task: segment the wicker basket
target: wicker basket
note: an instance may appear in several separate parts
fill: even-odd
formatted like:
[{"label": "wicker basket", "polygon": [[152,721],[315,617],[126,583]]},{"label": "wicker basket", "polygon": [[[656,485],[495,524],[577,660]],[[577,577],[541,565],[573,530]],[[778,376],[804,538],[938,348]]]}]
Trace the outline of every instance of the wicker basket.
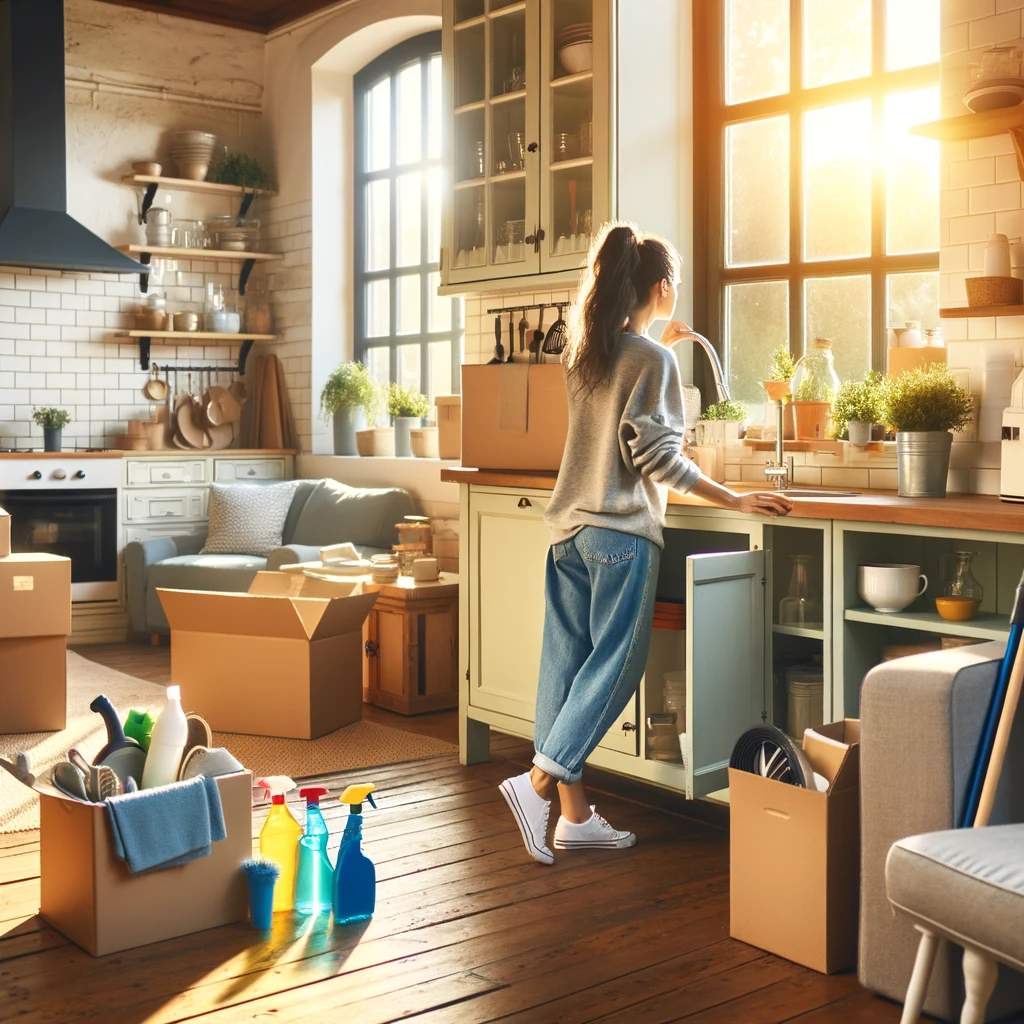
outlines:
[{"label": "wicker basket", "polygon": [[968,306],[975,307],[1021,304],[1024,299],[1024,280],[1010,277],[974,277],[965,280]]}]

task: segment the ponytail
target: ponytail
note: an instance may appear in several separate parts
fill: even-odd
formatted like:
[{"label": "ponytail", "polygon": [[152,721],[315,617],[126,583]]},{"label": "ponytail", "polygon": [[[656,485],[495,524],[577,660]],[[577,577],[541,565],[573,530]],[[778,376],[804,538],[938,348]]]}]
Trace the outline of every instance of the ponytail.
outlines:
[{"label": "ponytail", "polygon": [[611,373],[621,334],[629,318],[648,298],[653,287],[663,280],[672,280],[678,269],[679,258],[672,246],[661,238],[639,234],[630,224],[614,223],[606,226],[592,244],[578,299],[571,311],[570,338],[567,355],[567,374],[573,382],[592,391],[608,379]]}]

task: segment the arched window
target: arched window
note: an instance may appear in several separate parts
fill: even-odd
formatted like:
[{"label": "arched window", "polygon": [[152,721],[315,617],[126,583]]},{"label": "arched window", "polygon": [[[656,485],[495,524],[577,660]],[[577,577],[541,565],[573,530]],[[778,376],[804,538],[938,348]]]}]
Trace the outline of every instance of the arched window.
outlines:
[{"label": "arched window", "polygon": [[439,297],[442,193],[441,32],[431,32],[400,43],[374,60],[355,75],[355,354],[378,379],[415,387],[429,396],[458,392],[462,327],[462,300]]}]

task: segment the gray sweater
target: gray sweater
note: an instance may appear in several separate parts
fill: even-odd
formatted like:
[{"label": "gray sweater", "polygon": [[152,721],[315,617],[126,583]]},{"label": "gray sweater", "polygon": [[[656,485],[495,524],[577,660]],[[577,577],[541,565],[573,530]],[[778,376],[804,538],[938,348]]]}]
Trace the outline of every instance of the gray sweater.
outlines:
[{"label": "gray sweater", "polygon": [[679,367],[671,351],[646,336],[623,333],[610,379],[591,392],[568,383],[569,423],[564,455],[545,519],[552,531],[552,543],[562,543],[585,526],[595,526],[647,538],[663,548],[663,530],[668,488],[685,493],[701,478],[698,466],[682,455],[685,423]]}]

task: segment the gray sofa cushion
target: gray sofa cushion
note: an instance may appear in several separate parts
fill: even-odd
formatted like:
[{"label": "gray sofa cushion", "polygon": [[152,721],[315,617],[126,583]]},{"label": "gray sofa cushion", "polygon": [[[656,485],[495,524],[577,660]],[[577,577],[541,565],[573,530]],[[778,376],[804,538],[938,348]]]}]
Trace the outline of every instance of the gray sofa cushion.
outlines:
[{"label": "gray sofa cushion", "polygon": [[285,535],[285,543],[317,547],[340,542],[390,549],[398,541],[395,526],[405,515],[415,514],[415,506],[410,494],[400,489],[357,489],[326,478],[318,483],[304,504],[291,536]]},{"label": "gray sofa cushion", "polygon": [[1024,857],[1024,825],[1013,824],[977,829],[948,830],[910,837],[894,844],[887,858],[886,877],[889,900],[896,906],[959,944],[968,944],[993,953],[996,958],[1024,971]]},{"label": "gray sofa cushion", "polygon": [[176,556],[151,565],[148,571],[148,587],[155,588],[231,592],[246,591],[257,573],[266,567],[266,557],[237,554],[202,553],[198,554]]}]

